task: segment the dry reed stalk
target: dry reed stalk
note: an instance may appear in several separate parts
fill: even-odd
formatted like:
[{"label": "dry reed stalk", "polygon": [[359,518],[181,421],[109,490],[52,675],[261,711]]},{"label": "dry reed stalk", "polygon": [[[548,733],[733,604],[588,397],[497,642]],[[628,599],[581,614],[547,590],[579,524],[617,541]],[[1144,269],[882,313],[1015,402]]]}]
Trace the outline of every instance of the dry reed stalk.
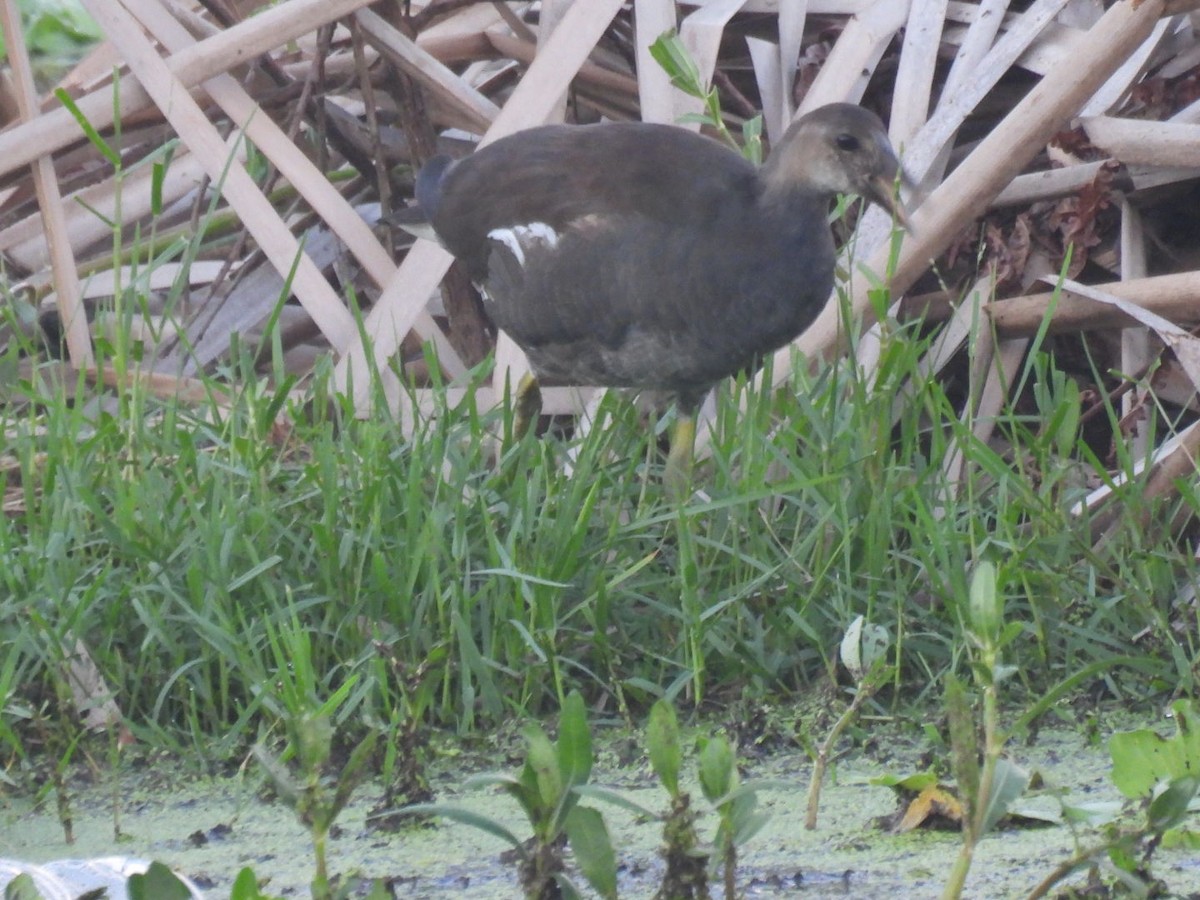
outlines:
[{"label": "dry reed stalk", "polygon": [[[166,66],[178,87],[191,88],[220,73],[228,71],[366,5],[370,0],[288,0],[169,57]],[[0,177],[32,162],[39,154],[55,152],[79,140],[79,126],[68,109],[58,106],[23,125],[0,133]],[[114,123],[114,108],[119,109],[123,118],[153,106],[155,102],[135,75],[122,76],[117,85],[99,88],[76,100],[81,113],[101,133]]]},{"label": "dry reed stalk", "polygon": [[[62,311],[69,354],[74,365],[83,369],[94,365],[92,346],[81,298],[76,266],[67,235],[61,197],[52,160],[48,152],[42,152],[32,159],[32,173],[50,252],[53,281]],[[0,24],[3,28],[16,88],[16,99],[21,118],[27,122],[37,114],[37,109],[32,70],[24,41],[19,11],[14,0],[0,0]]]},{"label": "dry reed stalk", "polygon": [[913,0],[908,19],[904,28],[903,44],[895,80],[894,96],[889,123],[889,134],[895,147],[906,148],[928,119],[933,95],[935,67],[949,0]]},{"label": "dry reed stalk", "polygon": [[1128,119],[1098,115],[1082,119],[1082,124],[1091,142],[1121,162],[1127,164],[1140,164],[1158,167],[1176,167],[1200,170],[1200,124],[1189,124]]},{"label": "dry reed stalk", "polygon": [[[990,208],[1026,206],[1040,200],[1054,199],[1075,193],[1093,182],[1101,168],[1115,164],[1115,160],[1108,159],[1065,166],[1061,168],[1024,174],[1017,177],[993,199]],[[1114,187],[1127,193],[1196,178],[1200,172],[1195,168],[1162,167],[1136,165],[1119,167],[1114,176]]]},{"label": "dry reed stalk", "polygon": [[[958,234],[989,206],[991,201],[1113,73],[1127,56],[1149,35],[1163,11],[1163,0],[1145,0],[1137,9],[1125,1],[1112,6],[1088,33],[1091,51],[1086,60],[1064,60],[1053,72],[1047,74],[914,213],[915,233],[906,237],[890,280],[894,295],[903,293]],[[830,305],[796,344],[808,356],[830,356],[846,345],[836,306]],[[852,290],[851,307],[855,322],[870,322],[869,286],[863,278]],[[866,270],[881,273],[888,270],[890,247],[883,247],[866,262]]]},{"label": "dry reed stalk", "polygon": [[[1133,475],[1140,478],[1148,467],[1151,473],[1145,477],[1141,498],[1145,501],[1136,519],[1142,528],[1149,527],[1153,520],[1156,502],[1178,494],[1177,481],[1192,481],[1200,469],[1197,464],[1197,457],[1200,452],[1200,422],[1196,422],[1163,443],[1149,458],[1138,461]],[[1111,484],[1106,484],[1092,492],[1071,510],[1075,516],[1088,515],[1095,550],[1099,551],[1117,536],[1117,530],[1129,527],[1128,517],[1113,502],[1117,489],[1124,486],[1128,480],[1123,473],[1115,477]]]},{"label": "dry reed stalk", "polygon": [[[1148,273],[1146,234],[1143,217],[1137,207],[1126,199],[1120,202],[1121,218],[1120,252],[1121,260],[1121,279],[1125,281],[1146,278]],[[1121,331],[1119,371],[1125,373],[1149,371],[1154,358],[1158,355],[1152,347],[1148,331],[1144,328],[1128,328]],[[1148,448],[1146,429],[1136,427],[1130,437],[1131,450],[1135,457],[1143,456]],[[1144,388],[1128,392],[1122,399],[1122,416],[1128,416],[1136,405],[1145,401]]]},{"label": "dry reed stalk", "polygon": [[[150,166],[115,175],[61,197],[59,204],[65,237],[73,253],[87,258],[89,250],[103,244],[110,258],[114,222],[119,219],[126,223],[138,222],[150,214],[154,206],[156,188],[161,206],[165,208],[196,190],[203,180],[203,169],[198,160],[185,150],[180,150],[160,178]],[[53,273],[52,252],[43,230],[43,218],[39,209],[0,232],[0,251],[25,271]],[[38,285],[45,280],[35,274],[31,280]]]},{"label": "dry reed stalk", "polygon": [[798,105],[797,114],[801,114],[831,102],[856,102],[861,99],[867,83],[891,40],[907,19],[909,0],[876,0],[873,4],[849,20],[811,86]]},{"label": "dry reed stalk", "polygon": [[[987,309],[998,334],[1003,337],[1030,336],[1036,333],[1046,316],[1050,316],[1048,333],[1057,333],[1129,327],[1140,324],[1122,308],[1098,301],[1069,288],[1064,288],[1055,300],[1056,292],[1046,292],[994,301]],[[1200,320],[1200,272],[1182,272],[1173,274],[1095,285],[1091,290],[1114,296],[1144,309],[1183,324],[1194,324]]]},{"label": "dry reed stalk", "polygon": [[436,99],[461,117],[460,127],[482,132],[488,128],[499,113],[499,108],[489,99],[467,85],[445,65],[411,39],[370,10],[360,10],[354,15],[369,42],[391,63],[414,79]]},{"label": "dry reed stalk", "polygon": [[[175,132],[194,154],[275,268],[286,279],[290,274],[294,292],[334,348],[346,348],[357,334],[353,318],[242,165],[232,155],[238,137],[228,145],[181,83],[177,81],[132,14],[122,5],[98,0],[84,0],[84,5],[103,32],[120,49],[129,66],[171,124]],[[156,5],[147,4],[136,7],[150,18]],[[213,79],[219,84],[224,75]]]},{"label": "dry reed stalk", "polygon": [[[233,121],[240,124],[257,149],[269,159],[308,202],[326,225],[357,258],[372,281],[381,288],[393,276],[396,267],[390,255],[361,217],[312,162],[274,122],[269,116],[260,114],[253,99],[228,75],[219,75],[204,83],[205,88]],[[180,52],[191,44],[191,38],[183,28],[171,18],[154,13],[160,7],[152,0],[124,0],[140,12],[158,40],[174,52]],[[467,369],[431,316],[423,312],[413,325],[421,337],[434,342],[441,363],[451,377],[460,377]],[[287,276],[287,270],[280,270],[280,274]]]},{"label": "dry reed stalk", "polygon": [[643,120],[652,122],[671,123],[675,117],[675,91],[667,74],[651,57],[649,47],[658,36],[677,27],[675,0],[635,0],[636,60],[638,96]]}]

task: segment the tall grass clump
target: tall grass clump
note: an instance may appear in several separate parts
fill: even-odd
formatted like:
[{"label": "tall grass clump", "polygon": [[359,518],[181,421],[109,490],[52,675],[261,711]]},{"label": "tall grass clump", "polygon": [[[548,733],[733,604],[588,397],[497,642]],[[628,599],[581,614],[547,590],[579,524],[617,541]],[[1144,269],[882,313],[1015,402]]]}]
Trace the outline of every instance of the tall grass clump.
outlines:
[{"label": "tall grass clump", "polygon": [[[29,366],[0,399],[13,510],[0,519],[0,636],[21,670],[0,711],[0,739],[19,756],[24,711],[51,695],[62,646],[84,641],[136,737],[188,748],[205,760],[225,760],[281,727],[259,687],[278,664],[270,635],[298,627],[308,635],[310,662],[323,697],[352,680],[357,687],[338,709],[346,733],[417,719],[462,731],[559,708],[573,689],[631,720],[661,695],[696,702],[728,696],[783,698],[835,673],[835,650],[846,627],[860,615],[894,634],[895,689],[872,702],[918,702],[946,673],[964,668],[963,605],[973,561],[988,557],[998,566],[1010,614],[1026,631],[1012,646],[1019,690],[1038,697],[1051,686],[1101,677],[1114,692],[1142,692],[1192,676],[1195,622],[1180,627],[1176,585],[1192,571],[1184,548],[1138,527],[1095,545],[1087,517],[1070,511],[1088,485],[1111,477],[1080,433],[1078,395],[1045,349],[1030,354],[1022,387],[996,424],[1003,441],[979,442],[944,383],[921,373],[927,338],[892,323],[873,374],[843,360],[812,368],[797,361],[784,390],[767,392],[740,380],[719,390],[711,459],[697,469],[698,494],[676,503],[663,491],[656,421],[613,392],[600,403],[593,426],[497,445],[507,411],[479,412],[470,398],[406,429],[384,412],[358,419],[333,391],[327,365],[299,389],[287,378],[259,379],[247,357],[209,379],[209,399],[198,403],[153,397],[132,374],[115,393],[51,367]],[[1130,482],[1117,490],[1118,515],[1141,514],[1132,459],[1121,460]],[[1105,660],[1141,656],[1150,680],[1104,669]],[[965,455],[964,479],[950,484],[943,463],[952,448]],[[394,666],[420,667],[419,682],[405,682]]]}]

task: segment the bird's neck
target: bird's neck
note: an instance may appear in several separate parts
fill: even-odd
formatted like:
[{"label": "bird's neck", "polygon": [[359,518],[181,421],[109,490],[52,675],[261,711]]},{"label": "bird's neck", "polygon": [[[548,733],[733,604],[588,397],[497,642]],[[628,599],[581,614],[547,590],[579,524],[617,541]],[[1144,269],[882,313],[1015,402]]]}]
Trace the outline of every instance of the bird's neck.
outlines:
[{"label": "bird's neck", "polygon": [[787,195],[798,191],[813,195],[820,195],[827,199],[831,198],[837,191],[832,185],[837,183],[836,172],[830,172],[828,164],[819,155],[797,152],[785,152],[781,149],[772,153],[763,164],[759,173],[760,181],[767,195]]},{"label": "bird's neck", "polygon": [[827,192],[816,190],[805,184],[790,183],[773,189],[766,183],[758,199],[756,216],[762,221],[771,224],[771,232],[785,241],[792,237],[801,242],[816,247],[821,247],[828,241],[832,251],[832,238],[826,223],[832,198]]}]

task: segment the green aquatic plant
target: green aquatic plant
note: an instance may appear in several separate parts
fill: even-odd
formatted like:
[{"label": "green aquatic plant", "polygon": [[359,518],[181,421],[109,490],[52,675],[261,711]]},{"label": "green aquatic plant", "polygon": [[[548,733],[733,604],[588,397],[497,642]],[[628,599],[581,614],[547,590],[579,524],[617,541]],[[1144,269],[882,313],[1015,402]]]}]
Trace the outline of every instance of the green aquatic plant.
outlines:
[{"label": "green aquatic plant", "polygon": [[738,897],[736,873],[739,849],[757,834],[769,818],[757,808],[757,792],[774,784],[764,781],[740,783],[735,746],[722,734],[698,739],[697,774],[701,792],[718,824],[712,844],[701,841],[697,825],[700,815],[679,780],[683,765],[683,752],[675,707],[664,697],[652,707],[646,731],[646,744],[653,771],[670,799],[670,807],[664,814],[650,809],[605,786],[589,785],[578,788],[579,793],[628,809],[642,817],[663,822],[663,844],[660,851],[667,865],[663,880],[655,896],[659,900],[695,900],[709,897],[709,869],[718,869],[726,900]]},{"label": "green aquatic plant", "polygon": [[1014,668],[1003,661],[1003,650],[1025,629],[1021,622],[1005,622],[1003,593],[999,590],[996,566],[988,560],[976,565],[971,581],[963,625],[969,648],[973,674],[982,695],[981,727],[984,747],[979,746],[975,721],[965,685],[951,673],[946,679],[945,704],[949,727],[953,769],[963,804],[962,843],[942,896],[946,900],[961,896],[976,848],[983,837],[992,830],[1014,801],[1023,794],[1029,783],[1029,775],[1014,763],[1002,757],[1005,740],[999,722],[999,685],[1014,673]]},{"label": "green aquatic plant", "polygon": [[557,741],[552,741],[541,727],[531,724],[523,730],[527,748],[525,761],[518,774],[494,773],[475,776],[466,782],[467,788],[497,786],[519,803],[532,831],[532,837],[525,841],[499,822],[468,809],[442,804],[416,804],[405,808],[404,812],[436,815],[478,828],[511,844],[518,858],[520,884],[527,900],[569,900],[583,896],[565,868],[564,843],[571,847],[580,872],[602,898],[617,898],[615,853],[601,814],[594,808],[580,806],[578,788],[588,783],[593,763],[592,741],[582,697],[576,691],[566,696],[559,719]]},{"label": "green aquatic plant", "polygon": [[1051,889],[1078,871],[1088,870],[1098,876],[1103,872],[1133,896],[1165,896],[1170,890],[1159,883],[1152,870],[1152,859],[1159,846],[1200,848],[1200,831],[1182,826],[1197,813],[1196,799],[1200,791],[1200,713],[1193,701],[1178,700],[1170,710],[1177,732],[1166,738],[1151,728],[1117,733],[1109,740],[1112,782],[1128,800],[1142,808],[1142,819],[1131,827],[1108,821],[1102,841],[1079,849],[1057,867],[1029,894],[1030,900],[1047,896]]},{"label": "green aquatic plant", "polygon": [[[357,676],[348,677],[324,702],[318,697],[318,679],[312,667],[311,648],[307,632],[294,621],[287,627],[268,626],[269,643],[277,662],[271,684],[270,704],[280,713],[288,738],[285,754],[276,756],[260,743],[254,747],[254,756],[267,774],[279,798],[290,807],[310,833],[315,859],[315,871],[311,886],[313,900],[331,900],[338,896],[328,870],[328,841],[330,830],[358,787],[367,776],[378,733],[370,730],[353,748],[330,784],[327,778],[335,734],[335,715],[356,686]],[[294,774],[286,761],[295,760]]]}]

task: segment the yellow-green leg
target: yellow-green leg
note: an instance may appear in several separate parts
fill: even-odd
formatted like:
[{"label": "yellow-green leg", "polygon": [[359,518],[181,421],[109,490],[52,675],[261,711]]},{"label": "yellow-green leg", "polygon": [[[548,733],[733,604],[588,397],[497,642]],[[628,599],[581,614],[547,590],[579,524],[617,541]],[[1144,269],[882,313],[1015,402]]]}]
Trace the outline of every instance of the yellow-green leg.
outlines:
[{"label": "yellow-green leg", "polygon": [[515,401],[513,431],[514,440],[520,441],[529,429],[531,424],[535,424],[542,408],[542,399],[539,382],[533,373],[526,373],[522,377],[518,386]]},{"label": "yellow-green leg", "polygon": [[696,431],[696,415],[679,412],[670,434],[670,445],[664,473],[664,482],[669,496],[676,500],[683,500],[689,495],[691,487],[694,442]]}]

